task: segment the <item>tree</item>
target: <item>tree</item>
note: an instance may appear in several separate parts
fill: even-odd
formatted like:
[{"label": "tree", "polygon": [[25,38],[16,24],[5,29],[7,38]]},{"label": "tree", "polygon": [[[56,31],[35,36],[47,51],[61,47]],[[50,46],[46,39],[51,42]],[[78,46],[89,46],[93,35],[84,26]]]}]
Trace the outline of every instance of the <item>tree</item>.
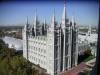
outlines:
[{"label": "tree", "polygon": [[85,56],[87,57],[92,55],[91,50],[89,47],[84,53]]},{"label": "tree", "polygon": [[[13,48],[9,48],[5,45],[1,44],[0,47],[1,48],[0,51],[0,59],[1,57],[0,64],[0,75],[37,75],[37,71],[33,68],[32,67],[32,63],[31,63],[25,59],[23,58],[22,54],[17,52],[16,54],[16,52]],[[2,42],[3,43],[1,40],[0,43]]]}]

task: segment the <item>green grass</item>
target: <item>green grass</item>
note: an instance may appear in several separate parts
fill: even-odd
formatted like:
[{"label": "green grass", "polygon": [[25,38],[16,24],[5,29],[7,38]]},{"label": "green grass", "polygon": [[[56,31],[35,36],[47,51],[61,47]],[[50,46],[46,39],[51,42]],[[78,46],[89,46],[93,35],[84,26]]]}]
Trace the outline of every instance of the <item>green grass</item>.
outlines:
[{"label": "green grass", "polygon": [[94,56],[90,56],[83,61],[86,62],[87,62],[92,59],[96,57]]}]

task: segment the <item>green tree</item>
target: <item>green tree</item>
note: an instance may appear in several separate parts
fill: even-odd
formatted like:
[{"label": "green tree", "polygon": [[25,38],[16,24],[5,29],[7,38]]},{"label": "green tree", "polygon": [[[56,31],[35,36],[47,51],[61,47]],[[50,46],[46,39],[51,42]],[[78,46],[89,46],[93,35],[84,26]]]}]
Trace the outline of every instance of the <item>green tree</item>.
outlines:
[{"label": "green tree", "polygon": [[0,75],[37,75],[37,71],[33,68],[32,67],[32,63],[31,63],[25,59],[23,57],[21,53],[22,52],[16,52],[14,49],[10,48],[9,49],[6,45],[2,45],[5,44],[3,42],[3,41],[0,40],[0,44],[2,42],[3,44],[0,45]]}]

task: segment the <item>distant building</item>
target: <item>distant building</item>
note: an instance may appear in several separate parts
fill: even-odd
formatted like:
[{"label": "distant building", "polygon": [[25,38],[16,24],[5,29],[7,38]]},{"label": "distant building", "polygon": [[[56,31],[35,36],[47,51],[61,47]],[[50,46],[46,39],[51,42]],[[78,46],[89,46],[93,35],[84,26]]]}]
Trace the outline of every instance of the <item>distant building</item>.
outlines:
[{"label": "distant building", "polygon": [[38,65],[39,63],[40,67],[41,67],[47,70],[47,73],[51,75],[57,75],[61,72],[67,70],[68,70],[73,67],[76,66],[77,66],[78,58],[78,29],[74,20],[74,18],[71,22],[67,17],[66,10],[66,8],[64,5],[64,10],[62,15],[62,19],[60,24],[58,24],[56,20],[55,13],[54,13],[52,17],[51,24],[49,25],[48,26],[45,19],[43,24],[41,24],[38,20],[37,13],[34,20],[34,24],[32,26],[30,25],[29,24],[27,19],[27,24],[25,26],[23,30],[23,57],[24,57],[31,62]]},{"label": "distant building", "polygon": [[[88,30],[87,32],[79,32],[78,37],[78,45],[79,43],[78,49],[79,47],[78,51],[79,49],[79,54],[83,53],[85,50],[88,50],[86,49],[90,47],[92,50],[92,54],[94,54],[96,56],[95,52],[96,53],[97,42],[98,34],[96,33],[92,33],[91,25],[90,27],[89,25]],[[91,46],[92,45],[94,46]]]}]

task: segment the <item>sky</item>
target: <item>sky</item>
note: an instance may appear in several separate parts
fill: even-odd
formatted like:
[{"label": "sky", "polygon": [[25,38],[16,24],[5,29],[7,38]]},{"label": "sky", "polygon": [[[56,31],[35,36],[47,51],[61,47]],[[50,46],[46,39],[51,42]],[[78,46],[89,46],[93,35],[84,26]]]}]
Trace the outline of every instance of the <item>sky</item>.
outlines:
[{"label": "sky", "polygon": [[[33,24],[34,20],[34,18],[36,10],[37,10],[38,20],[41,22],[43,22],[44,19],[46,19],[46,22],[49,23],[51,22],[51,18],[53,14],[54,10],[55,10],[56,21],[59,23],[61,22],[61,18],[63,11],[64,6],[64,2],[63,1],[57,2],[58,1],[52,2],[45,2],[47,1],[43,2],[36,2],[32,1],[34,2],[1,2],[0,5],[0,25],[25,25],[27,16],[28,16],[29,23],[32,24]],[[66,7],[67,17],[71,20],[73,18],[74,18],[77,24],[80,25],[93,25],[97,26],[98,25],[99,11],[99,4],[98,2],[88,1],[69,1],[67,2],[66,0]]]}]

